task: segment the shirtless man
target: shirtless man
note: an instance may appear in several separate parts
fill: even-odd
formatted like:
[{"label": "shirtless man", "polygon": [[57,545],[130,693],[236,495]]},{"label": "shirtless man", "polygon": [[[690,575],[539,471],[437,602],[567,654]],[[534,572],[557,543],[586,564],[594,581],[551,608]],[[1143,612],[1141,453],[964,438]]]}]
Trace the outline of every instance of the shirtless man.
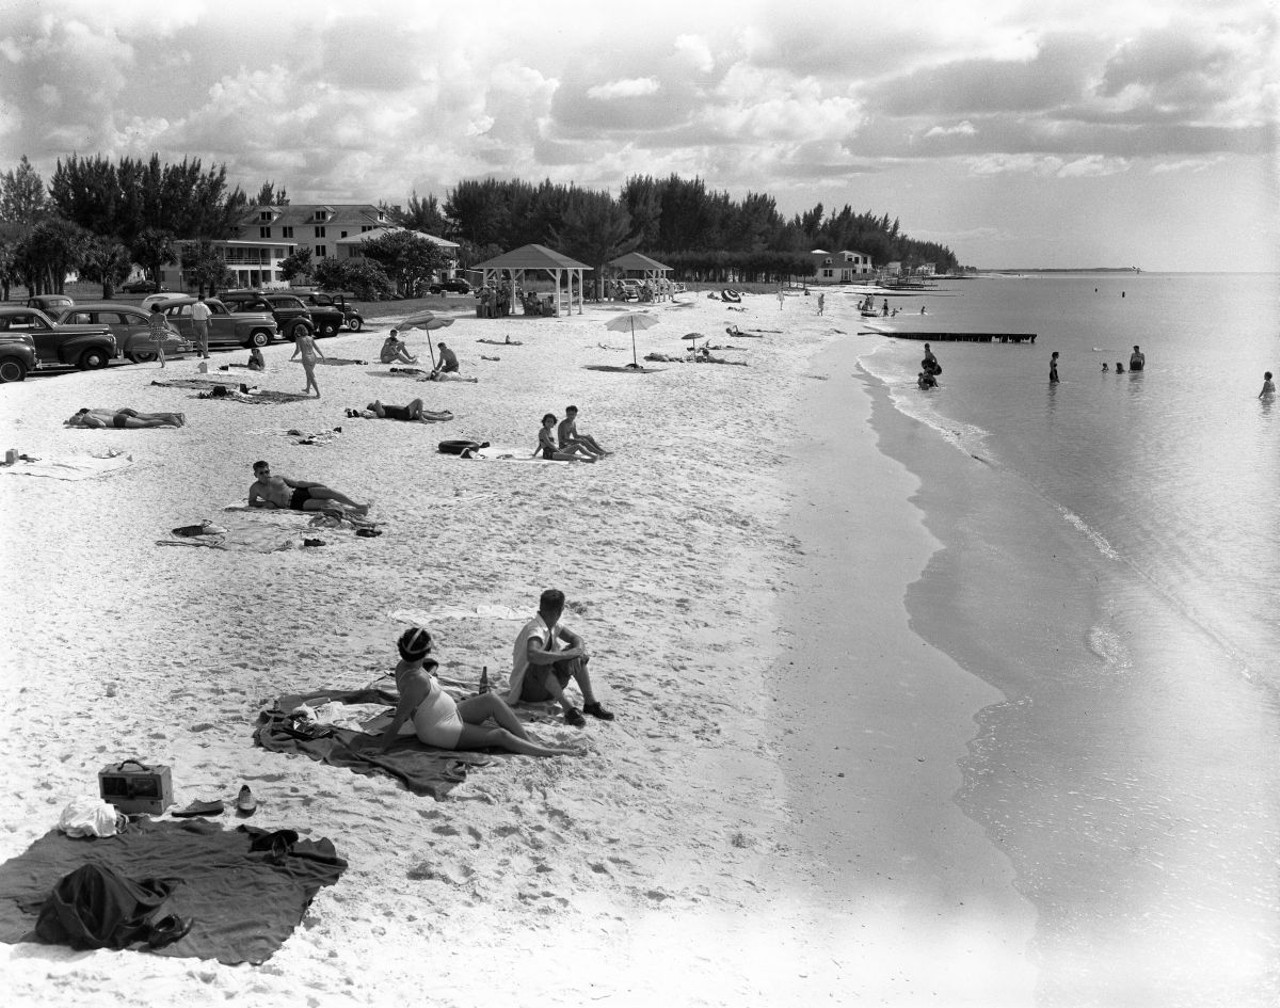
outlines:
[{"label": "shirtless man", "polygon": [[447,374],[459,372],[459,364],[455,353],[442,341],[437,344],[439,362],[435,370],[435,374]]},{"label": "shirtless man", "polygon": [[1144,370],[1145,366],[1145,356],[1140,350],[1138,345],[1134,345],[1133,352],[1130,357],[1129,368],[1131,372]]},{"label": "shirtless man", "polygon": [[253,466],[255,481],[250,487],[248,497],[249,507],[309,511],[336,511],[364,516],[368,513],[369,504],[360,504],[343,494],[316,482],[294,480],[280,476],[272,476],[269,463],[257,460]]},{"label": "shirtless man", "polygon": [[377,417],[403,421],[417,421],[423,418],[423,402],[422,398],[416,398],[405,406],[399,406],[384,404],[379,400],[369,403],[366,408]]},{"label": "shirtless man", "polygon": [[408,353],[406,344],[400,340],[396,329],[391,329],[382,347],[380,353],[380,363],[389,364],[399,362],[414,364],[418,363],[417,358]]},{"label": "shirtless man", "polygon": [[560,421],[557,430],[558,445],[561,450],[568,450],[581,446],[594,455],[603,457],[612,453],[602,448],[591,435],[581,434],[576,430],[576,420],[578,413],[578,407],[569,404],[566,408],[566,415],[564,420]]},{"label": "shirtless man", "polygon": [[94,409],[83,408],[65,422],[70,427],[132,429],[163,427],[179,427],[185,425],[185,413],[142,413],[130,408],[123,408],[116,410]]}]

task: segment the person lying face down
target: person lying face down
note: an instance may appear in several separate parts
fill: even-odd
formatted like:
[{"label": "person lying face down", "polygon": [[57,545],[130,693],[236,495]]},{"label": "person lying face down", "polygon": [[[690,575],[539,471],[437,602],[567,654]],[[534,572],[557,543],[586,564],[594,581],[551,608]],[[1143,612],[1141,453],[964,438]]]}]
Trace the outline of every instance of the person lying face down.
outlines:
[{"label": "person lying face down", "polygon": [[162,427],[180,427],[185,425],[185,414],[164,412],[158,413],[141,413],[130,408],[122,408],[113,410],[82,408],[65,422],[69,427],[135,429]]},{"label": "person lying face down", "polygon": [[254,463],[253,469],[255,480],[249,488],[248,507],[294,510],[311,512],[328,511],[364,516],[369,510],[370,504],[360,504],[343,494],[317,482],[298,480],[272,475],[269,463],[260,460]]},{"label": "person lying face down", "polygon": [[577,754],[575,749],[542,745],[532,738],[504,700],[495,693],[487,692],[456,702],[439,684],[434,675],[438,663],[431,658],[432,638],[425,629],[414,627],[402,633],[396,644],[400,659],[394,671],[399,698],[393,719],[378,741],[378,751],[385,752],[395,740],[402,725],[411,718],[415,736],[424,744],[448,750],[471,750],[492,747],[523,755],[546,757]]}]

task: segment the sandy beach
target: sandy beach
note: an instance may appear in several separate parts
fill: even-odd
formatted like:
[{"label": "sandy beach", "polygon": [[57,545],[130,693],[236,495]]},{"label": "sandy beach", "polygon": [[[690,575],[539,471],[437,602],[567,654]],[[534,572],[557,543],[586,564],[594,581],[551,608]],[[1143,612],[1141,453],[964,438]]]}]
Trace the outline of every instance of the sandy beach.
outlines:
[{"label": "sandy beach", "polygon": [[[0,978],[20,1004],[124,1005],[298,1002],[306,1004],[557,1005],[1030,1004],[1032,909],[1012,890],[1010,864],[954,802],[976,712],[1000,697],[912,633],[902,599],[936,547],[911,500],[917,480],[877,450],[872,386],[856,375],[857,312],[829,295],[823,318],[808,297],[747,296],[743,311],[688,294],[682,303],[652,307],[662,324],[636,336],[640,352],[682,353],[684,333],[703,332],[748,367],[667,363],[651,374],[599,373],[582,365],[629,363],[631,338],[605,329],[614,305],[559,319],[460,320],[440,333],[478,383],[422,383],[377,364],[318,368],[322,399],[263,405],[196,399],[197,390],[150,383],[196,375],[194,359],[34,380],[0,389],[3,443],[46,460],[123,451],[133,464],[81,482],[0,475],[4,691],[12,795],[0,820],[0,859],[17,855],[52,826],[71,797],[96,793],[99,768],[129,757],[172,767],[176,807],[252,787],[261,804],[253,824],[331,838],[350,869],[320,894],[285,947],[262,967],[36,945],[0,946]],[[618,720],[575,729],[540,709],[521,712],[541,740],[582,747],[579,758],[494,757],[439,803],[395,783],[254,747],[257,716],[281,693],[365,686],[392,670],[396,635],[413,620],[431,629],[442,676],[471,687],[485,666],[501,687],[521,621],[494,612],[532,613],[544,587],[564,589],[571,623],[590,645],[598,692]],[[294,538],[320,534],[326,545],[258,554],[156,545],[174,527],[220,517],[244,499],[260,457],[279,474],[321,481],[373,505],[379,538],[311,532],[293,516],[249,516]],[[616,453],[593,466],[469,461],[435,451],[442,438],[471,438],[532,452],[541,414],[579,405],[579,426]],[[80,406],[185,412],[182,429],[83,431],[61,425]],[[430,426],[345,417],[374,398],[401,405],[418,396],[456,419]],[[366,331],[320,342],[324,354],[375,362],[391,312]],[[287,345],[269,348],[261,388],[300,392],[304,378]],[[343,430],[325,445],[300,444],[285,431]],[[731,341],[725,325],[783,331]],[[425,334],[412,333],[409,349],[426,355]]]}]

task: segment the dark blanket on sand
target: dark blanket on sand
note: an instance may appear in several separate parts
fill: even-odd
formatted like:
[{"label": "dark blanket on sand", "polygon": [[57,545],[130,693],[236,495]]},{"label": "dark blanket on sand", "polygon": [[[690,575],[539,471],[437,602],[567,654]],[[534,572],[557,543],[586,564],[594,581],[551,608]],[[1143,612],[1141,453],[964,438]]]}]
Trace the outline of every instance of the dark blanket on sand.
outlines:
[{"label": "dark blanket on sand", "polygon": [[378,737],[347,729],[323,727],[317,737],[311,737],[309,732],[296,730],[288,714],[303,703],[313,706],[332,701],[351,704],[398,703],[395,692],[370,688],[359,690],[331,689],[281,696],[274,709],[263,712],[253,737],[260,746],[271,751],[304,755],[332,766],[345,767],[363,775],[385,774],[399,780],[412,792],[443,800],[454,786],[464,780],[470,767],[484,765],[489,761],[480,753],[462,753],[428,747],[412,735],[400,735],[386,752],[378,752]]},{"label": "dark blanket on sand", "polygon": [[159,912],[194,921],[189,933],[174,943],[151,951],[164,956],[215,959],[229,965],[245,962],[260,964],[272,956],[292,933],[318,890],[337,881],[347,866],[328,839],[300,840],[294,831],[270,831],[244,826],[225,832],[218,823],[196,820],[172,821],[143,819],[131,824],[126,832],[107,838],[71,838],[54,829],[34,842],[25,852],[0,865],[0,940],[8,944],[37,940],[34,931],[39,910],[60,878],[91,861],[99,861],[130,879],[161,878],[176,884]]}]

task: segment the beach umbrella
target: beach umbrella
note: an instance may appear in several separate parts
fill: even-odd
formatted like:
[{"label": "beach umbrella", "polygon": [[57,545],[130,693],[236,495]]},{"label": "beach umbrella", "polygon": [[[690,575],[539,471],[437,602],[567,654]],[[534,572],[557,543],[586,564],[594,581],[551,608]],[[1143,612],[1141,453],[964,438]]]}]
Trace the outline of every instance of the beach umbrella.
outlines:
[{"label": "beach umbrella", "polygon": [[606,328],[615,331],[629,331],[632,337],[633,349],[633,364],[638,365],[636,354],[635,333],[636,329],[645,330],[660,323],[656,317],[644,312],[629,312],[624,314],[616,316],[606,323]]},{"label": "beach umbrella", "polygon": [[[398,324],[397,329],[402,333],[410,329],[422,329],[430,331],[453,325],[454,317],[436,315],[432,311],[422,310],[411,315]],[[434,349],[429,337],[427,343],[433,370],[435,365]]]},{"label": "beach umbrella", "polygon": [[686,334],[681,338],[684,340],[691,341],[692,344],[691,349],[696,350],[696,340],[700,338],[705,338],[703,333],[696,332],[691,332]]}]

